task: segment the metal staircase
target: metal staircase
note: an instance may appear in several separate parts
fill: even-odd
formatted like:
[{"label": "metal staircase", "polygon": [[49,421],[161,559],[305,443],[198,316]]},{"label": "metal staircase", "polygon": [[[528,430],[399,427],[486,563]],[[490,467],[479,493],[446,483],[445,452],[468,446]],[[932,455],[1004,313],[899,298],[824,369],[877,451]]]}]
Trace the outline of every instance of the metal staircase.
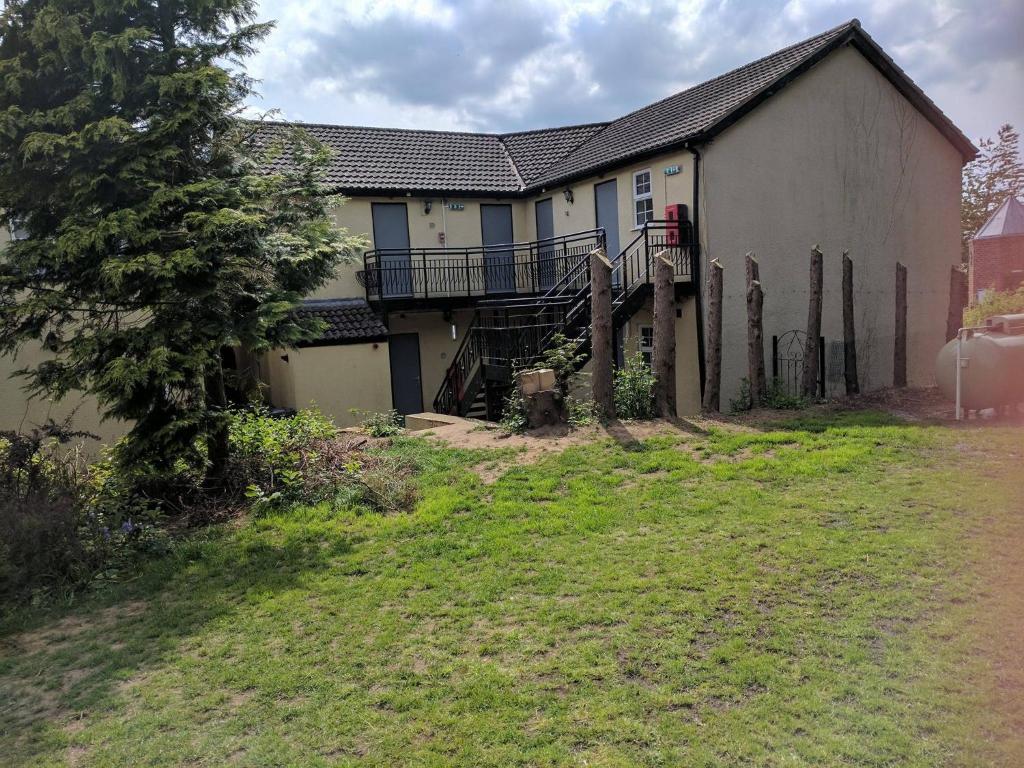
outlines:
[{"label": "metal staircase", "polygon": [[[566,268],[561,278],[546,292],[535,297],[484,301],[480,303],[433,403],[434,412],[465,416],[479,414],[481,401],[486,404],[486,418],[499,418],[503,398],[511,385],[514,372],[537,365],[560,334],[566,338],[575,354],[582,355],[583,365],[590,356],[591,327],[590,255],[588,251]],[[689,242],[689,227],[684,221],[649,221],[623,250],[612,258],[613,326],[616,334],[652,294],[653,258],[663,252],[674,262],[677,285],[691,287],[699,271],[697,246]],[[604,239],[602,231],[598,244],[603,246]]]}]

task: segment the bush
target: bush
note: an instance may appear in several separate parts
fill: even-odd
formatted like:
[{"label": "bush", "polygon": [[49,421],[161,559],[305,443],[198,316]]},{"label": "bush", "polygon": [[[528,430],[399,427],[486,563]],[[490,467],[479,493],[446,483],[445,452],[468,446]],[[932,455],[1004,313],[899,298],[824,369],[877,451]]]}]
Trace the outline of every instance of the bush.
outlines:
[{"label": "bush", "polygon": [[[782,381],[773,378],[767,385],[767,389],[762,399],[761,407],[770,409],[783,410],[795,410],[808,406],[809,400],[803,396],[790,394]],[[734,413],[752,410],[752,403],[749,378],[744,377],[740,384],[740,390],[736,398],[730,398],[730,410]]]},{"label": "bush", "polygon": [[625,367],[616,371],[614,382],[614,399],[616,414],[619,418],[634,419],[652,419],[655,415],[654,390],[656,379],[640,353],[638,352],[627,361]]},{"label": "bush", "polygon": [[361,411],[354,409],[350,412],[357,415],[361,414],[364,417],[360,424],[361,428],[372,437],[390,437],[400,434],[403,428],[401,415],[394,409],[378,413]]},{"label": "bush", "polygon": [[[519,434],[525,431],[527,427],[526,405],[520,388],[517,383],[513,383],[509,393],[504,399],[502,415],[499,421],[499,429],[507,435]],[[513,382],[517,382],[518,372],[513,377]]]},{"label": "bush", "polygon": [[964,311],[964,326],[980,326],[989,317],[994,315],[1024,313],[1024,285],[1013,291],[996,292],[992,291],[986,293],[984,300]]},{"label": "bush", "polygon": [[28,434],[4,433],[0,440],[0,594],[13,601],[42,596],[55,590],[72,592],[102,574],[115,575],[122,564],[141,553],[165,546],[163,535],[153,526],[149,511],[127,504],[129,479],[106,459],[90,467],[77,449],[67,443],[85,434],[51,423]]},{"label": "bush", "polygon": [[335,425],[315,409],[303,410],[284,418],[272,418],[266,410],[258,410],[233,414],[229,431],[230,453],[228,479],[231,488],[244,493],[246,499],[256,508],[311,504],[341,499],[357,500],[378,511],[393,512],[410,507],[415,499],[410,468],[386,454],[363,451],[341,437]]},{"label": "bush", "polygon": [[568,413],[568,420],[571,427],[578,428],[592,425],[599,417],[597,406],[593,401],[589,400],[579,399],[570,394],[566,399],[566,405]]}]

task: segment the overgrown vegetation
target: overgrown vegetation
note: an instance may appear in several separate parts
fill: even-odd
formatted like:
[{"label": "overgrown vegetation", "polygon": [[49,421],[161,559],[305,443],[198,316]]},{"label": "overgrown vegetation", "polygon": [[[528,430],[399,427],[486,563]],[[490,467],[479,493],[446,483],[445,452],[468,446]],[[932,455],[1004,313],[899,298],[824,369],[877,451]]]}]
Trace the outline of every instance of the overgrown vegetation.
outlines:
[{"label": "overgrown vegetation", "polygon": [[362,416],[360,424],[362,430],[372,437],[390,437],[400,434],[403,429],[401,416],[397,410],[392,409],[382,412],[371,412],[352,410],[353,414]]},{"label": "overgrown vegetation", "polygon": [[[779,379],[771,379],[767,384],[767,388],[762,398],[761,407],[769,409],[784,410],[796,410],[807,407],[811,401],[803,395],[791,393],[783,381]],[[730,399],[730,410],[734,413],[752,410],[752,401],[749,378],[745,377],[741,379],[739,392],[736,397]]]},{"label": "overgrown vegetation", "polygon": [[[73,607],[19,615],[0,627],[0,751],[5,765],[83,765],[278,765],[611,766],[1014,766],[1023,764],[1024,735],[1002,706],[1014,706],[1003,674],[1018,667],[1019,601],[1014,590],[1024,532],[1019,510],[1019,430],[1011,428],[957,429],[908,425],[881,414],[806,411],[791,421],[660,435],[640,442],[597,441],[527,463],[519,454],[447,450],[421,438],[396,438],[386,452],[396,461],[420,467],[423,499],[410,514],[378,516],[321,504],[276,509],[190,537],[137,575]],[[991,582],[983,581],[995,540],[1011,554]],[[485,485],[472,468],[490,461],[505,469]]]},{"label": "overgrown vegetation", "polygon": [[965,326],[981,326],[988,317],[1003,314],[1024,313],[1024,285],[1013,291],[988,291],[982,301],[965,309],[964,316]]},{"label": "overgrown vegetation", "polygon": [[614,375],[614,401],[617,417],[625,419],[653,419],[656,414],[654,395],[656,379],[639,351],[627,360],[625,366],[617,370]]},{"label": "overgrown vegetation", "polygon": [[229,413],[229,453],[221,486],[213,496],[206,491],[202,474],[192,472],[185,462],[161,474],[157,483],[153,471],[127,475],[115,458],[119,445],[91,464],[70,444],[74,434],[56,425],[24,435],[8,433],[0,437],[0,597],[14,602],[56,594],[68,595],[99,578],[110,582],[138,571],[141,556],[160,556],[171,548],[165,529],[168,523],[202,524],[253,508],[260,512],[326,502],[335,510],[356,506],[383,512],[407,511],[416,500],[411,467],[384,450],[369,450],[340,434],[334,424],[315,410],[304,410],[288,417],[274,418],[264,408]]},{"label": "overgrown vegetation", "polygon": [[[505,435],[522,434],[528,427],[525,401],[519,384],[513,383],[503,401],[502,415],[499,421],[499,428]],[[514,383],[518,374],[514,374],[513,381]]]}]

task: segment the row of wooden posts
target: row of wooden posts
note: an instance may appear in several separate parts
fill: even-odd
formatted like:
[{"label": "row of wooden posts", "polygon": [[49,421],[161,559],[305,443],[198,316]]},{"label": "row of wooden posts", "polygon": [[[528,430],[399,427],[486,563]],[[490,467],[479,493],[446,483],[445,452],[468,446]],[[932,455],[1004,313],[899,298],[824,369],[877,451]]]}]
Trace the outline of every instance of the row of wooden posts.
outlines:
[{"label": "row of wooden posts", "polygon": [[[655,399],[657,412],[664,417],[676,416],[674,267],[668,255],[663,252],[654,257],[654,304],[652,370],[656,380]],[[592,343],[593,370],[592,381],[594,403],[605,413],[614,416],[613,378],[612,266],[601,249],[591,253]],[[751,252],[745,257],[749,388],[752,408],[761,406],[768,391],[764,355],[763,313],[764,293],[760,280],[758,260]],[[710,261],[707,327],[707,352],[703,407],[708,410],[720,411],[722,358],[723,266],[717,259]],[[812,398],[817,390],[823,299],[823,253],[817,244],[811,251],[808,315],[801,381],[802,393]],[[848,395],[859,393],[854,315],[853,264],[848,252],[842,253],[842,302],[845,388]],[[907,380],[907,268],[897,261],[895,279],[895,305],[894,386],[905,387]],[[951,296],[957,288],[955,273],[951,278]],[[954,322],[951,299],[950,324]]]}]

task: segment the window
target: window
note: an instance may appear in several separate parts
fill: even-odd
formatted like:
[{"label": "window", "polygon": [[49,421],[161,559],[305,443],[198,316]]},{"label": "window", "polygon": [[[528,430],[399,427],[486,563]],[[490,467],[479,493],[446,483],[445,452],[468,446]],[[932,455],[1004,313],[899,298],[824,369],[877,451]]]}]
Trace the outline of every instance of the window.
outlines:
[{"label": "window", "polygon": [[19,218],[12,218],[9,222],[9,232],[12,240],[24,240],[28,238],[28,233],[24,226],[24,221]]},{"label": "window", "polygon": [[654,218],[652,191],[652,178],[650,169],[633,173],[633,195],[634,203],[635,227],[639,228]]},{"label": "window", "polygon": [[639,339],[638,348],[648,368],[652,366],[653,350],[653,326],[640,326],[639,331]]}]

